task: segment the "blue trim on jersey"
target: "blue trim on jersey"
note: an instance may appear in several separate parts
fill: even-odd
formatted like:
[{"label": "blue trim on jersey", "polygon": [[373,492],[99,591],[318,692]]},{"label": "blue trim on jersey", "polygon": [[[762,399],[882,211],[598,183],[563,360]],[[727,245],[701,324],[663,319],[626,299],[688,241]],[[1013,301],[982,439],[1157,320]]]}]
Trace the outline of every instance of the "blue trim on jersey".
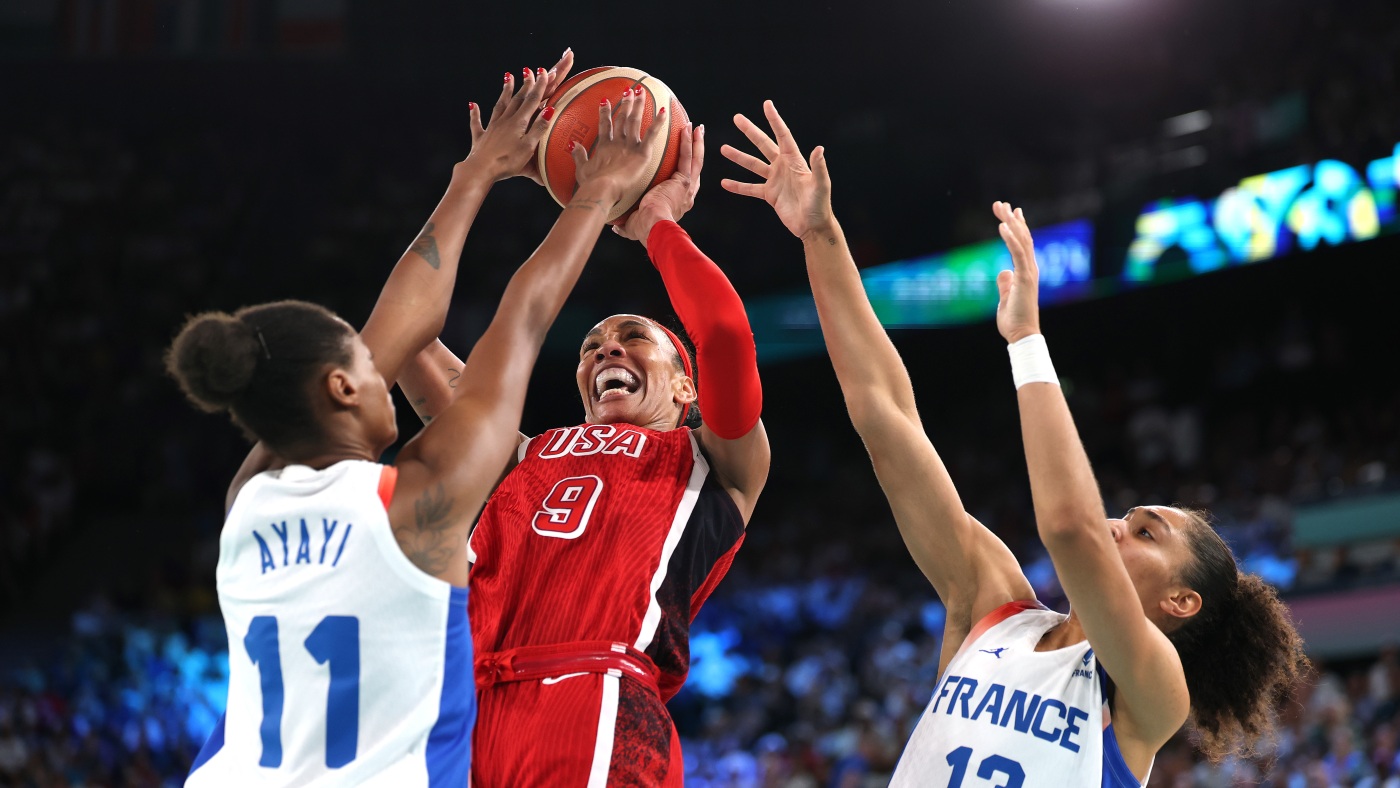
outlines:
[{"label": "blue trim on jersey", "polygon": [[[1111,722],[1103,731],[1103,749],[1102,788],[1141,788],[1141,784],[1127,765],[1117,741]],[[1107,676],[1101,665],[1096,664],[1096,671],[1101,692],[1106,704],[1108,695]]]},{"label": "blue trim on jersey", "polygon": [[450,595],[444,663],[444,673],[438,718],[430,732],[426,752],[426,761],[430,788],[445,786],[460,788],[467,787],[471,753],[471,737],[477,713],[472,642],[467,613],[468,589],[453,586]]},{"label": "blue trim on jersey", "polygon": [[191,765],[190,771],[191,775],[221,750],[225,740],[225,714],[221,714],[213,730]]},{"label": "blue trim on jersey", "polygon": [[1141,788],[1141,784],[1127,765],[1119,747],[1112,723],[1103,732],[1103,755],[1102,788]]}]

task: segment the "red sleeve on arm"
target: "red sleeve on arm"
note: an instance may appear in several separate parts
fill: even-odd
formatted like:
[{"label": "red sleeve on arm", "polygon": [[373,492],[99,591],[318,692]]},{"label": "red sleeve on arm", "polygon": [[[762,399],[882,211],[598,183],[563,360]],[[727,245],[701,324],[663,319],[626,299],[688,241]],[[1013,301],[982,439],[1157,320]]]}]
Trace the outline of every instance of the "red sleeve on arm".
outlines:
[{"label": "red sleeve on arm", "polygon": [[660,273],[673,307],[695,346],[699,388],[698,395],[705,425],[721,439],[732,440],[745,436],[758,422],[762,408],[762,393],[752,332],[742,302],[723,272],[695,246],[689,235],[674,222],[662,220],[650,230],[647,245],[649,256]]}]

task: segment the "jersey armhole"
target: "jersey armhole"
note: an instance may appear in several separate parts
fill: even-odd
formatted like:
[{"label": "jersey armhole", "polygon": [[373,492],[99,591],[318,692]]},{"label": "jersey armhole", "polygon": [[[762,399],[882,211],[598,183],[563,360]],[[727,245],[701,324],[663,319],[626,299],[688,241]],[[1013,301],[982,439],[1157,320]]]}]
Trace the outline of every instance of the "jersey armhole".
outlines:
[{"label": "jersey armhole", "polygon": [[[1106,788],[1141,788],[1146,782],[1139,782],[1126,763],[1118,743],[1114,726],[1109,722],[1102,731],[1103,749],[1103,776],[1102,785]],[[1150,780],[1152,766],[1149,765],[1148,778]]]},{"label": "jersey armhole", "polygon": [[396,467],[387,465],[382,467],[378,485],[378,495],[386,512],[388,513],[396,485],[398,472]]},{"label": "jersey armhole", "polygon": [[957,652],[960,655],[968,646],[984,635],[988,630],[1015,615],[1022,612],[1034,610],[1048,610],[1034,598],[1029,600],[1016,600],[1006,603],[990,612],[975,624],[964,639]]}]

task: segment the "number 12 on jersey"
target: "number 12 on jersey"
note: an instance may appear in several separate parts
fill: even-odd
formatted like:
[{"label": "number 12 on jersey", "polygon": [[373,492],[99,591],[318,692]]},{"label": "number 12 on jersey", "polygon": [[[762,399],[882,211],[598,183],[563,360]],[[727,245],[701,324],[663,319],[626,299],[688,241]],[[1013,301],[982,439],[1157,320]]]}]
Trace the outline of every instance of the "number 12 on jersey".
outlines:
[{"label": "number 12 on jersey", "polygon": [[[325,616],[304,641],[304,646],[318,664],[327,664],[331,676],[326,709],[327,715],[325,764],[329,768],[340,768],[354,760],[357,752],[360,671],[359,620],[353,616]],[[284,697],[277,618],[272,616],[256,616],[252,620],[243,645],[260,674],[263,716],[260,728],[262,751],[259,766],[278,768],[282,761],[281,725]]]},{"label": "number 12 on jersey", "polygon": [[[989,755],[980,762],[975,776],[984,780],[992,781],[999,775],[1006,776],[1006,782],[996,784],[1001,788],[1021,788],[1025,778],[1024,770],[1019,763],[999,755]],[[962,788],[973,752],[972,748],[964,746],[954,750],[946,756],[946,762],[954,769],[948,784],[948,788]]]}]

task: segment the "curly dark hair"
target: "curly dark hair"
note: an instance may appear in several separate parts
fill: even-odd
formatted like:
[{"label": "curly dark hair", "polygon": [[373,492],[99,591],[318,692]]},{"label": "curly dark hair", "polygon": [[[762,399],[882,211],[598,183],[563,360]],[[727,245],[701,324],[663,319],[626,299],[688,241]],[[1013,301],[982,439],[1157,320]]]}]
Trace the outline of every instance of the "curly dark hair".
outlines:
[{"label": "curly dark hair", "polygon": [[207,312],[189,317],[166,352],[164,366],[193,404],[207,413],[226,412],[251,440],[261,440],[276,452],[313,444],[323,437],[310,391],[329,367],[351,364],[354,329],[326,308],[302,301],[288,300],[247,307],[233,313]]},{"label": "curly dark hair", "polygon": [[1274,731],[1273,710],[1286,701],[1308,664],[1302,641],[1276,591],[1258,576],[1241,572],[1229,547],[1211,525],[1209,512],[1176,506],[1187,515],[1190,526],[1184,533],[1194,559],[1181,573],[1181,581],[1202,596],[1201,611],[1167,635],[1180,655],[1191,700],[1190,722],[1199,737],[1201,751],[1214,763],[1231,754],[1252,754]]}]

